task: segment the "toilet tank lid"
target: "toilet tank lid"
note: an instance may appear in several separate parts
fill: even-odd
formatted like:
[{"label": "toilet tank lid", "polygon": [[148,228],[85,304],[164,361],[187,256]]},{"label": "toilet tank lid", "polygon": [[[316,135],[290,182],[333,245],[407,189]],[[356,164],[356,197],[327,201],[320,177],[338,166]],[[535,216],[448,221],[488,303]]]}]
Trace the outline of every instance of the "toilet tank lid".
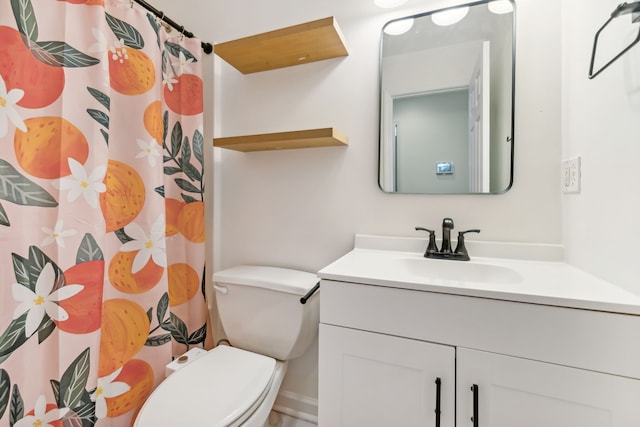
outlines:
[{"label": "toilet tank lid", "polygon": [[303,296],[316,285],[319,280],[316,274],[292,269],[266,266],[244,265],[240,265],[216,272],[213,276],[214,282],[265,288],[277,291],[290,293]]}]

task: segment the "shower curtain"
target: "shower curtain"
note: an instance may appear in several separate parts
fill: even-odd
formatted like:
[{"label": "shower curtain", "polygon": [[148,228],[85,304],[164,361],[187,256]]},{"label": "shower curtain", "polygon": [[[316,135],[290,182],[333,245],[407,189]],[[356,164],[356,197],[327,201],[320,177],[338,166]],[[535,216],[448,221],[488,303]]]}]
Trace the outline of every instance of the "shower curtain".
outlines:
[{"label": "shower curtain", "polygon": [[54,426],[58,427],[129,426],[143,402],[164,376],[164,367],[175,356],[205,343],[208,314],[203,288],[205,257],[204,201],[203,108],[200,41],[181,37],[175,30],[168,35],[160,21],[129,1],[107,0],[0,0],[0,426]]}]

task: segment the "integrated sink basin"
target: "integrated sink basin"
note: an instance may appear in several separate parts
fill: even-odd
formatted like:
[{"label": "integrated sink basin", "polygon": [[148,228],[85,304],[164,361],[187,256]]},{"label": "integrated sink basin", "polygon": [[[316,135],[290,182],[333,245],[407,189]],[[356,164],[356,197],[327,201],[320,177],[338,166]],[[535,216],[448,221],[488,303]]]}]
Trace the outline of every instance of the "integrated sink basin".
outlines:
[{"label": "integrated sink basin", "polygon": [[441,260],[411,257],[405,258],[398,258],[399,268],[405,269],[411,274],[425,278],[434,284],[442,282],[467,283],[465,282],[502,284],[516,284],[522,282],[523,278],[518,272],[510,268],[488,263],[472,261],[466,262],[454,262],[446,260]]}]

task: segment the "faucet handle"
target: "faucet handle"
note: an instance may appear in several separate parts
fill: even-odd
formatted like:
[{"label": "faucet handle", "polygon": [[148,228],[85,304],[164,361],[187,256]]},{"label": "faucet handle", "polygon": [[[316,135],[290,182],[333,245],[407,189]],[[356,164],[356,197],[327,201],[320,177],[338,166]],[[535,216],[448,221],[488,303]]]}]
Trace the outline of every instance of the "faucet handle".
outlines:
[{"label": "faucet handle", "polygon": [[482,231],[479,229],[471,229],[469,230],[461,231],[457,234],[460,236],[464,236],[464,234],[469,233],[479,233]]},{"label": "faucet handle", "polygon": [[424,256],[426,257],[429,255],[438,251],[436,244],[435,235],[435,231],[421,227],[415,227],[416,232],[417,231],[425,231],[429,233],[429,239],[427,247]]},{"label": "faucet handle", "polygon": [[436,233],[434,232],[436,231],[432,230],[426,228],[420,227],[415,227],[415,230],[418,231],[425,231],[429,233]]},{"label": "faucet handle", "polygon": [[457,245],[455,250],[455,254],[459,254],[463,256],[463,260],[469,260],[469,256],[465,244],[464,239],[464,235],[468,233],[480,233],[480,229],[469,229],[471,230],[462,231],[458,232],[458,236]]}]

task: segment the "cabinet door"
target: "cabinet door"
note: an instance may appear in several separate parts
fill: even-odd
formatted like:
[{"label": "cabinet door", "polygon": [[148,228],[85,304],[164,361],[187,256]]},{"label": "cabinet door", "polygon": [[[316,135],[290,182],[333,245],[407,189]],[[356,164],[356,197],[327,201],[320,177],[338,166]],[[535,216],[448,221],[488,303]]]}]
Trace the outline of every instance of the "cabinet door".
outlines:
[{"label": "cabinet door", "polygon": [[[321,324],[320,328],[319,377],[319,427],[378,427],[401,426],[453,427],[455,407],[455,348],[392,336]],[[435,414],[440,401],[440,414]]]},{"label": "cabinet door", "polygon": [[[622,377],[484,352],[457,348],[457,427],[627,427],[640,425],[640,381]],[[474,392],[477,399],[477,412],[474,420]]]}]

